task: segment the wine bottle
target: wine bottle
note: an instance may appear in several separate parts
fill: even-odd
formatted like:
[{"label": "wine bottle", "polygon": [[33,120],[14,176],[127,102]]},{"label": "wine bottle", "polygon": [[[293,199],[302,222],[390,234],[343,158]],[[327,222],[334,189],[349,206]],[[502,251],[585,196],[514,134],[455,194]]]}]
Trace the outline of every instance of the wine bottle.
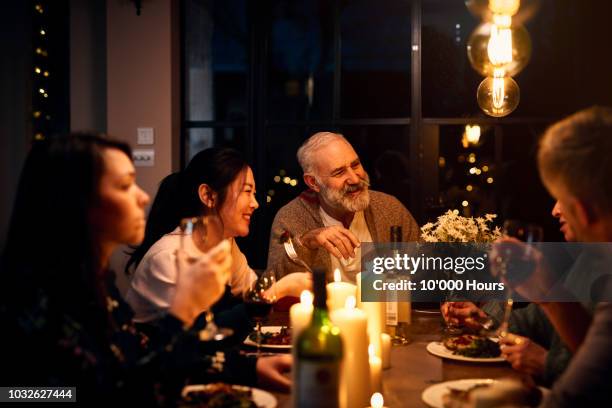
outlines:
[{"label": "wine bottle", "polygon": [[324,270],[314,270],[313,275],[314,301],[314,309],[310,325],[304,329],[297,339],[296,348],[296,360],[295,368],[296,372],[294,388],[295,392],[295,406],[299,408],[335,408],[339,407],[339,390],[341,366],[343,355],[343,347],[339,329],[332,324],[328,314],[325,275]]},{"label": "wine bottle", "polygon": [[[386,310],[386,332],[392,337],[394,344],[407,344],[410,340],[409,326],[411,322],[411,303],[408,301],[399,301],[395,291],[388,291],[387,295]],[[402,227],[395,225],[390,227],[391,254],[394,258],[400,254],[400,245],[402,241]],[[398,271],[394,270],[387,271],[387,281],[392,282],[401,280],[401,276]]]}]

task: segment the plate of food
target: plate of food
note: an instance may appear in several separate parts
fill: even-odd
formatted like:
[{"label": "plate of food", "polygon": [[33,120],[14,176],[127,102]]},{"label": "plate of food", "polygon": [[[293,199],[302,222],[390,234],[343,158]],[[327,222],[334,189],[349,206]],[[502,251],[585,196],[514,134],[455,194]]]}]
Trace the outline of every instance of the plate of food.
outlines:
[{"label": "plate of food", "polygon": [[422,400],[429,406],[433,408],[458,408],[479,407],[483,408],[505,406],[537,407],[549,391],[547,389],[526,383],[516,378],[505,378],[501,379],[468,379],[449,381],[433,385],[425,389],[422,394]]},{"label": "plate of food", "polygon": [[462,334],[455,336],[450,336],[446,338],[441,342],[430,342],[426,347],[428,352],[436,356],[448,359],[472,362],[485,362],[492,363],[506,361],[501,355],[498,339],[471,334]]},{"label": "plate of food", "polygon": [[[263,326],[261,330],[262,332],[261,348],[278,349],[282,349],[287,350],[291,349],[291,330],[286,326]],[[244,341],[244,345],[255,346],[256,348],[257,333],[253,331]]]},{"label": "plate of food", "polygon": [[212,383],[210,384],[191,385],[184,387],[181,394],[182,400],[178,407],[199,407],[214,408],[221,407],[244,408],[277,408],[277,399],[268,392],[255,388],[244,386],[221,383]]}]

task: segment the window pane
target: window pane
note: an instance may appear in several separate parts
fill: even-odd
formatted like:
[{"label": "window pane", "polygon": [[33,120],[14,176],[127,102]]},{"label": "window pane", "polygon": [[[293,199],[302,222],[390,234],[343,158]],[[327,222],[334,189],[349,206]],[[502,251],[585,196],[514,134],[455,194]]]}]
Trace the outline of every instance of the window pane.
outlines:
[{"label": "window pane", "polygon": [[463,1],[429,0],[423,0],[422,23],[422,109],[424,117],[459,117],[480,113],[476,100],[476,90],[482,78],[472,68],[468,60],[466,49],[467,42],[471,33],[480,21],[467,10]]},{"label": "window pane", "polygon": [[395,126],[345,126],[340,129],[343,134],[354,147],[370,177],[372,189],[388,193],[399,199],[408,209],[411,205],[411,186],[413,181],[410,177],[409,147],[409,138],[410,130],[409,126],[399,125]]},{"label": "window pane", "polygon": [[246,127],[237,127],[235,128],[190,128],[186,129],[185,149],[186,157],[186,164],[197,152],[213,146],[220,147],[230,147],[243,152],[245,151],[246,141]]},{"label": "window pane", "polygon": [[503,162],[498,175],[499,183],[497,187],[497,193],[500,204],[500,212],[502,219],[515,218],[537,223],[543,226],[545,234],[544,238],[548,241],[563,240],[559,230],[559,222],[552,217],[551,212],[554,202],[544,187],[539,176],[536,157],[537,151],[537,143],[541,134],[546,128],[545,124],[535,125],[502,125],[503,139],[502,144]]},{"label": "window pane", "polygon": [[184,5],[185,38],[184,59],[184,70],[185,120],[191,121],[208,120],[245,120],[247,109],[246,102],[248,51],[248,36],[246,20],[246,0],[218,0],[214,1],[198,0],[185,0]]},{"label": "window pane", "polygon": [[480,135],[477,142],[475,138],[469,143],[464,136],[466,130],[464,125],[450,125],[446,126],[439,126],[439,157],[438,161],[440,194],[440,210],[453,209],[459,209],[463,215],[469,216],[480,215],[487,213],[495,213],[497,209],[495,194],[497,180],[495,157],[495,149],[494,130],[492,126],[480,125]]},{"label": "window pane", "polygon": [[325,119],[331,118],[333,97],[332,22],[333,2],[318,2],[307,0],[283,0],[274,3],[271,10],[272,20],[268,58],[268,69],[267,82],[269,119],[284,120]]},{"label": "window pane", "polygon": [[358,118],[405,117],[410,116],[410,107],[411,95],[410,91],[411,53],[411,2],[407,0],[382,0],[378,1],[357,0],[349,2],[343,8],[341,14],[342,56],[341,93],[341,117],[346,118]]}]

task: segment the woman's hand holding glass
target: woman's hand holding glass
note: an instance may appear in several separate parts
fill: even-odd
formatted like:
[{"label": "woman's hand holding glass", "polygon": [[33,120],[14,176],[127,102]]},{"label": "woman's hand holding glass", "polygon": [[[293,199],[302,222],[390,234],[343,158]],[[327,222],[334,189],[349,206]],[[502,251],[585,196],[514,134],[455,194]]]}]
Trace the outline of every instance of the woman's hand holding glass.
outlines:
[{"label": "woman's hand holding glass", "polygon": [[177,264],[179,272],[176,287],[176,293],[169,311],[189,325],[191,325],[197,316],[208,309],[223,295],[230,272],[232,260],[231,253],[231,247],[228,241],[223,241],[207,254],[192,260],[183,249],[177,250]]}]

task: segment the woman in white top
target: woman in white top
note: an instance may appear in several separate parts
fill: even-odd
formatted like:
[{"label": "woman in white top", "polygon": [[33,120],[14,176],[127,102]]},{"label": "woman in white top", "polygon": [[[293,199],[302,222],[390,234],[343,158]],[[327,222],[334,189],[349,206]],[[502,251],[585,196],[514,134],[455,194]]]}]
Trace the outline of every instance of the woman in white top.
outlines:
[{"label": "woman in white top", "polygon": [[[223,222],[224,236],[231,241],[232,267],[229,287],[224,298],[235,298],[230,307],[220,313],[216,309],[216,323],[229,327],[242,334],[251,328],[251,320],[247,308],[237,300],[257,276],[249,266],[246,259],[233,238],[248,235],[251,216],[259,205],[255,197],[255,182],[251,168],[236,150],[224,148],[210,148],[197,153],[183,171],[169,175],[162,181],[148,218],[144,242],[132,254],[126,269],[136,268],[126,299],[135,312],[134,321],[141,323],[150,323],[162,317],[167,311],[174,295],[177,275],[174,254],[181,244],[177,226],[182,218],[200,215],[206,207],[216,208]],[[278,282],[277,293],[278,298],[290,295],[296,296],[310,285],[310,275],[305,273],[289,274]],[[199,254],[195,246],[187,251]]]}]

